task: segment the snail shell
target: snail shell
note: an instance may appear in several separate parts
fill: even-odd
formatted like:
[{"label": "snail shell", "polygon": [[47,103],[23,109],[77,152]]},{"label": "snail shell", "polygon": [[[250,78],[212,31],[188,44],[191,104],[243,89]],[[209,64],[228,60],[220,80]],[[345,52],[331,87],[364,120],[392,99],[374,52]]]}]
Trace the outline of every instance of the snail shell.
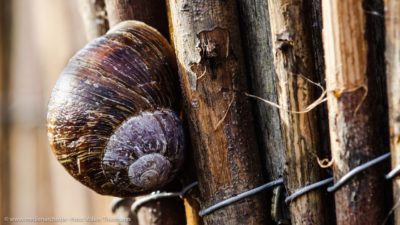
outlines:
[{"label": "snail shell", "polygon": [[135,21],[126,21],[117,25],[105,35],[96,39],[75,54],[62,73],[54,88],[49,102],[47,119],[48,135],[52,149],[58,160],[73,177],[100,194],[124,197],[146,193],[160,188],[172,180],[177,173],[183,161],[185,145],[185,140],[182,126],[176,112],[179,108],[179,86],[174,53],[167,41],[154,29],[143,23]]}]

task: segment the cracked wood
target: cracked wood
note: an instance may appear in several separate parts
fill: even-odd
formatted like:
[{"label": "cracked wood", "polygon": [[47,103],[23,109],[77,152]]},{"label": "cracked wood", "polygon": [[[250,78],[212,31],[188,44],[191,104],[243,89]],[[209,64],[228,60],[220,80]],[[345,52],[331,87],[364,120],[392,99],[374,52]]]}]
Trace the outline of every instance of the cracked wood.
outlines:
[{"label": "cracked wood", "polygon": [[[317,78],[313,60],[312,43],[311,39],[312,31],[306,22],[306,14],[307,10],[303,1],[284,0],[285,1],[268,0],[271,27],[273,51],[279,103],[283,109],[287,109],[293,111],[301,111],[308,107],[316,98],[320,93],[316,92],[316,86],[310,80],[315,81]],[[280,110],[280,115],[282,127],[282,135],[285,141],[284,144],[285,160],[284,175],[286,187],[289,194],[304,186],[318,181],[322,179],[322,172],[317,163],[318,150],[319,144],[319,134],[317,128],[317,115],[314,110],[306,113],[293,113],[286,110]],[[289,207],[291,214],[291,220],[292,224],[302,224],[306,225],[327,223],[326,216],[326,208],[324,205],[322,190],[317,190],[308,193],[290,203]]]},{"label": "cracked wood", "polygon": [[[382,12],[382,2],[374,0],[364,0],[338,1],[322,0],[323,14],[323,38],[325,53],[326,70],[331,148],[334,162],[333,167],[335,182],[350,170],[380,155],[388,149],[387,136],[386,114],[384,110],[385,106],[385,88],[383,84],[384,69],[383,52],[383,20],[379,17],[366,13],[371,10]],[[355,177],[335,193],[337,225],[348,225],[381,224],[388,213],[385,192],[385,186],[382,177],[383,171],[381,166],[369,170]]]},{"label": "cracked wood", "polygon": [[[193,145],[196,165],[203,208],[260,185],[263,181],[257,144],[255,138],[250,101],[243,93],[247,91],[246,77],[242,52],[236,2],[232,0],[222,1],[205,1],[169,0],[169,7],[172,24],[171,33],[177,55],[181,81],[185,97],[185,103]],[[264,200],[260,194],[246,199],[214,212],[203,218],[206,224],[265,224]]]}]

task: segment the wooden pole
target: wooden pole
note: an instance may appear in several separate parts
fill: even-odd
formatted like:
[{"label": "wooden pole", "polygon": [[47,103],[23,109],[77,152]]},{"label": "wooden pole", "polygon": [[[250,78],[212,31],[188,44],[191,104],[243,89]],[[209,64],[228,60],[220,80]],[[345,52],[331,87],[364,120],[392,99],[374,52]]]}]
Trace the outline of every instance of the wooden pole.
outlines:
[{"label": "wooden pole", "polygon": [[106,33],[109,27],[107,17],[104,0],[78,0],[79,8],[80,8],[80,12],[82,16],[85,28],[87,38],[89,41],[93,39]]},{"label": "wooden pole", "polygon": [[[180,76],[184,94],[185,107],[189,125],[201,197],[201,207],[206,208],[224,199],[231,197],[260,185],[263,181],[252,119],[251,106],[248,99],[243,93],[247,92],[246,77],[242,52],[236,1],[232,0],[222,1],[205,1],[169,0],[169,7],[172,24],[172,37],[178,60]],[[205,224],[262,224],[266,222],[264,197],[257,195],[218,210],[204,217]]]},{"label": "wooden pole", "polygon": [[[395,167],[400,165],[400,1],[396,0],[385,0],[385,8],[386,46],[387,78],[388,95],[389,115],[389,125],[391,149],[392,166],[393,170]],[[393,180],[394,206],[395,224],[400,225],[400,177],[396,175]]]},{"label": "wooden pole", "polygon": [[[240,15],[241,29],[243,40],[245,56],[245,61],[251,80],[251,84],[252,94],[277,103],[276,79],[274,67],[272,50],[270,20],[267,8],[267,1],[261,0],[251,1],[243,0],[239,0],[238,3]],[[256,125],[261,137],[261,143],[263,160],[266,167],[266,173],[271,180],[279,178],[283,175],[284,151],[284,142],[281,131],[281,127],[279,113],[278,109],[257,100],[256,109],[257,114]]]},{"label": "wooden pole", "polygon": [[154,202],[150,202],[145,204],[138,210],[137,215],[139,225],[182,225],[186,224],[184,213],[184,207],[182,203],[182,199],[174,198],[172,199],[161,199]]},{"label": "wooden pole", "polygon": [[[356,0],[340,1],[322,0],[323,16],[323,38],[325,53],[330,132],[331,147],[333,160],[333,169],[335,182],[350,170],[380,155],[388,149],[386,141],[387,135],[386,114],[384,110],[385,104],[383,81],[384,70],[383,51],[383,18],[372,14],[371,11],[382,15],[382,4],[378,1],[368,1]],[[388,212],[385,202],[385,188],[382,177],[383,172],[382,168],[376,167],[356,176],[344,186],[335,192],[337,225],[352,225],[381,224]],[[363,6],[370,7],[364,10]]]},{"label": "wooden pole", "polygon": [[8,105],[9,105],[8,96],[9,88],[10,66],[11,40],[12,8],[10,0],[0,0],[0,76],[0,221],[4,221],[5,217],[10,217],[10,169],[9,156],[10,158],[9,149],[9,118],[8,114],[9,110]]},{"label": "wooden pole", "polygon": [[168,23],[166,5],[166,1],[162,0],[105,0],[108,17],[109,22],[111,27],[115,25],[121,21],[133,19],[144,22],[149,25],[157,29],[161,33],[169,40]]},{"label": "wooden pole", "polygon": [[[237,0],[240,16],[240,21],[246,67],[250,78],[250,90],[253,95],[275,102],[277,102],[276,80],[272,50],[270,21],[267,1],[261,0],[250,1],[244,0]],[[263,167],[263,171],[267,176],[269,180],[274,180],[283,176],[284,154],[284,141],[282,136],[279,112],[277,108],[269,106],[263,102],[254,100],[253,102],[256,114],[256,131],[260,146],[262,150],[261,153]],[[271,191],[266,192],[271,196],[267,204],[273,208],[266,208],[267,217],[271,215],[271,219],[277,223],[289,220],[290,216],[288,213],[287,205],[283,202],[284,196],[283,192],[284,188],[280,186]],[[278,202],[271,202],[272,199],[278,200]],[[278,193],[283,196],[277,196]]]},{"label": "wooden pole", "polygon": [[[314,183],[322,179],[322,172],[317,163],[317,159],[319,143],[316,113],[313,111],[298,113],[289,112],[288,110],[295,111],[303,111],[316,100],[323,91],[316,92],[318,86],[310,81],[316,81],[317,78],[314,66],[311,36],[311,29],[306,22],[307,20],[306,13],[308,9],[303,1],[283,0],[269,0],[268,3],[272,36],[272,45],[276,75],[278,80],[277,84],[279,103],[282,108],[280,112],[282,127],[282,132],[285,142],[284,148],[286,165],[285,168],[285,181],[287,190],[289,194],[308,184]],[[322,190],[315,190],[304,195],[289,203],[292,224],[326,224],[326,210],[323,198]]]}]

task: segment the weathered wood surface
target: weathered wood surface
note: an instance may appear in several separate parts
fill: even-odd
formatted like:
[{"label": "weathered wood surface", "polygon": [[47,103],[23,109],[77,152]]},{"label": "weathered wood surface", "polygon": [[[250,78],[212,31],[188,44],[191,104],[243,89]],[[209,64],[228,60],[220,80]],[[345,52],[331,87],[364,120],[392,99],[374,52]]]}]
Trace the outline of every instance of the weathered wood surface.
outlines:
[{"label": "weathered wood surface", "polygon": [[132,19],[144,22],[149,25],[157,29],[161,33],[168,39],[169,38],[168,25],[166,6],[166,1],[162,0],[105,0],[109,23],[111,27],[120,22],[126,20],[132,20]]},{"label": "weathered wood surface", "polygon": [[[316,76],[315,81],[321,84],[326,89],[325,74],[325,68],[324,53],[322,39],[322,9],[321,0],[314,0],[312,1],[305,1],[305,6],[304,6],[307,10],[305,17],[305,22],[310,30],[311,29],[313,59],[315,71]],[[318,118],[317,125],[318,123],[319,143],[320,154],[321,158],[330,158],[329,125],[327,111],[327,106],[326,102],[322,102],[315,110]]]},{"label": "weathered wood surface", "polygon": [[[389,125],[391,149],[392,167],[393,169],[400,164],[400,0],[385,0],[385,17],[386,39],[386,58],[388,98],[389,114]],[[394,205],[397,206],[394,210],[395,220],[395,224],[400,225],[400,207],[397,205],[400,204],[400,176],[396,176],[393,180],[393,197]]]},{"label": "weathered wood surface", "polygon": [[[288,0],[283,1],[269,0],[268,5],[271,24],[272,40],[272,45],[277,83],[278,97],[279,103],[282,108],[280,115],[282,127],[282,135],[285,141],[284,146],[285,163],[284,174],[286,187],[289,194],[304,186],[318,181],[322,179],[322,170],[318,165],[317,160],[319,145],[319,134],[317,128],[317,114],[312,110],[308,112],[298,113],[293,113],[293,111],[304,111],[308,106],[314,102],[323,91],[318,89],[317,85],[311,82],[317,80],[314,61],[312,38],[312,31],[307,22],[307,13],[310,8],[305,8],[305,2]],[[289,203],[292,224],[326,224],[326,209],[324,205],[322,190],[317,190],[308,193],[300,197]]]},{"label": "weathered wood surface", "polygon": [[[267,1],[261,0],[252,1],[242,0],[237,0],[240,14],[241,31],[243,42],[243,47],[245,55],[245,61],[250,79],[251,93],[262,98],[277,102],[276,79],[273,60],[271,37],[270,21],[268,11]],[[256,126],[262,152],[263,161],[269,180],[277,179],[283,175],[284,150],[279,113],[278,109],[259,101],[254,101],[256,104]]]},{"label": "weathered wood surface", "polygon": [[107,16],[107,13],[105,8],[105,4],[104,0],[78,0],[77,2],[79,5],[80,12],[82,16],[85,28],[86,36],[89,41],[93,39],[106,33],[109,27]]},{"label": "weathered wood surface", "polygon": [[[193,147],[201,197],[202,208],[210,206],[222,200],[257,186],[263,182],[257,144],[255,138],[250,101],[244,94],[247,90],[246,80],[239,27],[238,15],[236,2],[232,0],[224,1],[206,1],[170,0],[169,5],[169,13],[172,24],[172,37],[178,60],[181,81],[185,98],[185,105]],[[256,195],[216,211],[204,218],[205,224],[264,224],[266,220],[263,195]]]},{"label": "weathered wood surface", "polygon": [[[326,78],[327,83],[331,149],[334,162],[333,167],[335,182],[351,169],[376,157],[389,149],[386,142],[387,132],[385,107],[384,86],[383,36],[383,18],[375,14],[382,15],[382,5],[380,1],[366,0],[336,1],[322,0],[323,16],[323,40],[325,52]],[[358,175],[335,193],[337,225],[344,225],[381,224],[388,213],[385,192],[385,188],[382,177],[383,172],[382,168],[377,167]]]}]

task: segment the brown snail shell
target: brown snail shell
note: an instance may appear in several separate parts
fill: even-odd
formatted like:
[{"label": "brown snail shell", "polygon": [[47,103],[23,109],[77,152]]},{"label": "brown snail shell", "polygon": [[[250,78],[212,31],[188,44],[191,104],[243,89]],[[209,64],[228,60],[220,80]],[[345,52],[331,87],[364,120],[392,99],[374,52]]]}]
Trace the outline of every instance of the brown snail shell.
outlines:
[{"label": "brown snail shell", "polygon": [[172,180],[177,173],[183,162],[185,142],[182,126],[176,112],[179,108],[179,86],[174,53],[167,41],[154,29],[143,23],[135,21],[125,21],[116,26],[105,35],[96,39],[75,54],[62,73],[54,88],[49,102],[47,119],[48,135],[52,149],[58,160],[74,178],[99,193],[116,196],[133,196],[158,189]]}]

